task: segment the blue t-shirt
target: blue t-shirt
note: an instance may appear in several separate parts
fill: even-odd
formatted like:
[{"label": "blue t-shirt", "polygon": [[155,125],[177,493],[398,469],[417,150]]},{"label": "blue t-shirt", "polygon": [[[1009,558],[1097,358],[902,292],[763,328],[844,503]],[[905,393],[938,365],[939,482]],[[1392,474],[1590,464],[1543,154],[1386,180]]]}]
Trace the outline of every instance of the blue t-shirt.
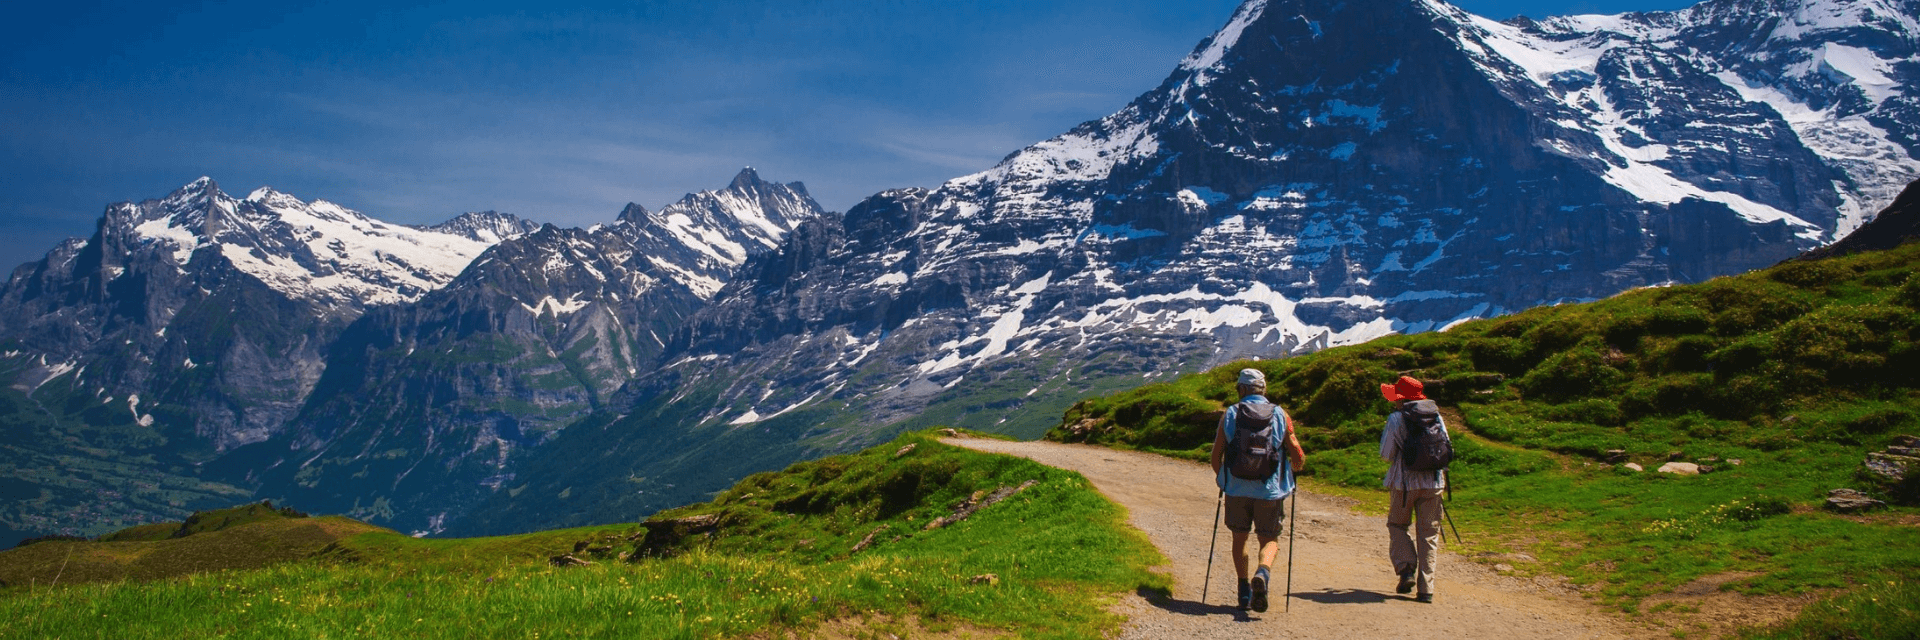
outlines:
[{"label": "blue t-shirt", "polygon": [[[1291,466],[1291,456],[1282,449],[1286,436],[1291,430],[1290,420],[1286,419],[1283,412],[1276,407],[1276,417],[1283,421],[1283,429],[1274,430],[1273,447],[1282,451],[1280,471],[1266,481],[1248,480],[1233,476],[1224,462],[1217,476],[1217,484],[1227,495],[1265,500],[1278,500],[1286,497],[1296,488]],[[1235,432],[1236,411],[1230,408],[1223,419],[1222,427],[1227,443],[1231,445]],[[1250,395],[1242,398],[1241,403],[1252,402],[1271,404],[1261,395]]]}]

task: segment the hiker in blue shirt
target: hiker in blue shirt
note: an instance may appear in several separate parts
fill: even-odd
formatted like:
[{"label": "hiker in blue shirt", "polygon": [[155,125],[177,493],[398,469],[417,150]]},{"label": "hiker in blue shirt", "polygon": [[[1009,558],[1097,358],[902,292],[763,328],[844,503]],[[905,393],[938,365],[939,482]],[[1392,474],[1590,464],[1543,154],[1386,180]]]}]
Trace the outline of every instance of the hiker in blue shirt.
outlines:
[{"label": "hiker in blue shirt", "polygon": [[[1284,410],[1266,400],[1266,381],[1263,371],[1245,368],[1239,374],[1237,390],[1242,399],[1222,416],[1210,458],[1217,482],[1224,494],[1225,523],[1232,535],[1232,555],[1238,579],[1239,608],[1262,612],[1266,610],[1271,567],[1279,550],[1278,539],[1284,514],[1283,501],[1295,488],[1293,471],[1304,466],[1304,453],[1294,433],[1294,425]],[[1280,461],[1269,461],[1278,466],[1262,479],[1247,479],[1241,471],[1248,456],[1237,451],[1247,448],[1245,442],[1230,456],[1237,432],[1250,427],[1249,435],[1271,426],[1268,442],[1253,444],[1261,454],[1272,451],[1272,458],[1290,458],[1290,465]],[[1257,534],[1260,545],[1259,566],[1250,575],[1246,542],[1250,531]]]}]

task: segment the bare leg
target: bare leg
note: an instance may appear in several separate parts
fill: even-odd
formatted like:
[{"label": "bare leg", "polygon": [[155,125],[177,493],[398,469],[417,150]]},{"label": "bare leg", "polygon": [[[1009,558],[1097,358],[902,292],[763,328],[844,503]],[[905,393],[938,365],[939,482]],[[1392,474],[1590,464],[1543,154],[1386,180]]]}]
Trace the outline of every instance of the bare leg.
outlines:
[{"label": "bare leg", "polygon": [[[1233,565],[1239,580],[1244,582],[1249,579],[1251,571],[1248,565],[1248,553],[1245,547],[1249,536],[1249,532],[1232,532],[1232,551]],[[1262,553],[1263,557],[1267,562],[1271,562],[1272,555],[1267,552],[1263,543]],[[1277,552],[1277,543],[1273,550]]]}]

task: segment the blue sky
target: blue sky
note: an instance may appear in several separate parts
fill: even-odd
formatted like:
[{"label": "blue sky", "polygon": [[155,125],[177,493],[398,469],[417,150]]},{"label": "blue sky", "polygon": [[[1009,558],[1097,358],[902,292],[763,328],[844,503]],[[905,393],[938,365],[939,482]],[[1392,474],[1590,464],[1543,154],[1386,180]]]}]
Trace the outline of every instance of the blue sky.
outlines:
[{"label": "blue sky", "polygon": [[[931,185],[986,168],[1013,151],[1114,111],[1160,82],[1197,43],[1227,21],[1239,0],[886,0],[823,2],[804,0],[517,5],[491,2],[76,2],[16,6],[0,33],[0,267],[36,259],[61,238],[88,235],[106,203],[157,197],[204,174],[237,196],[266,184],[306,199],[327,199],[395,223],[434,223],[466,211],[495,209],[570,227],[608,221],[630,200],[654,209],[690,191],[721,187],[741,166],[754,166],[767,180],[804,181],[823,206],[841,211],[882,188]],[[1692,3],[1675,0],[1462,0],[1459,6],[1492,18],[1675,9]]]}]

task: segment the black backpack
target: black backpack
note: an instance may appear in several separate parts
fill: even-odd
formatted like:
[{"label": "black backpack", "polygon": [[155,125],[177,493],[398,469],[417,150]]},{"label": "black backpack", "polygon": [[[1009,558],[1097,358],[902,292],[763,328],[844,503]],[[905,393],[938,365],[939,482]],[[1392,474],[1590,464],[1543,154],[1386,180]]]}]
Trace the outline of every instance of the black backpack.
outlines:
[{"label": "black backpack", "polygon": [[1282,455],[1275,443],[1283,438],[1275,438],[1276,422],[1284,435],[1284,417],[1278,415],[1277,404],[1243,402],[1234,406],[1234,435],[1227,452],[1227,467],[1234,477],[1249,480],[1265,481],[1274,476],[1279,467]]},{"label": "black backpack", "polygon": [[1440,420],[1437,404],[1430,400],[1421,400],[1406,403],[1398,410],[1402,417],[1403,437],[1400,451],[1405,470],[1420,472],[1433,472],[1447,469],[1453,457],[1451,445]]}]

